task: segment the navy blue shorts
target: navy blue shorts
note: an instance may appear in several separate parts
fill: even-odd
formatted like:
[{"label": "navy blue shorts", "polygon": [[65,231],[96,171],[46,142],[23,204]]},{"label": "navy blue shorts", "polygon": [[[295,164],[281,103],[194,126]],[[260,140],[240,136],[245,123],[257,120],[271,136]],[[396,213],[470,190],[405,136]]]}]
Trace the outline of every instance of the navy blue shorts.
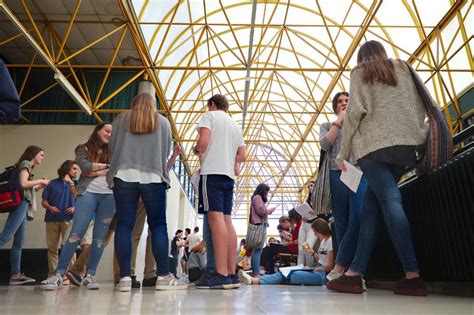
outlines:
[{"label": "navy blue shorts", "polygon": [[224,215],[230,215],[232,211],[233,201],[234,180],[225,175],[201,175],[199,183],[199,199],[198,214],[204,214],[210,211],[223,212]]}]

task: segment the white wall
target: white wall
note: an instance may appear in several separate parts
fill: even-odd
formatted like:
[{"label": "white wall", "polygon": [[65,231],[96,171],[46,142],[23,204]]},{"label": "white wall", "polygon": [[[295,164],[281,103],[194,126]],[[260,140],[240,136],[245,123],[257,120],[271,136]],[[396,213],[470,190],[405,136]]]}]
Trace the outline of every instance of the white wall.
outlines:
[{"label": "white wall", "polygon": [[[43,163],[34,170],[35,178],[46,176],[49,180],[57,177],[57,169],[65,159],[74,159],[74,149],[78,144],[83,143],[87,140],[94,127],[89,125],[73,125],[69,126],[59,125],[21,125],[19,126],[0,126],[0,168],[14,164],[27,146],[36,144],[45,150],[45,158]],[[186,197],[175,174],[171,172],[171,182],[172,187],[167,194],[167,204],[168,234],[172,237],[177,228],[183,229],[187,227],[193,228],[197,223],[197,213]],[[27,227],[25,244],[24,248],[46,248],[45,225],[43,221],[45,211],[38,201],[38,212],[34,221],[28,222]],[[113,243],[106,248],[97,272],[98,280],[111,280]],[[140,278],[143,267],[146,233],[147,229],[145,227],[138,255],[136,268]],[[0,214],[0,227],[3,227],[8,214]],[[41,201],[41,191],[37,195],[37,200]],[[6,248],[11,247],[11,243],[7,243]]]}]

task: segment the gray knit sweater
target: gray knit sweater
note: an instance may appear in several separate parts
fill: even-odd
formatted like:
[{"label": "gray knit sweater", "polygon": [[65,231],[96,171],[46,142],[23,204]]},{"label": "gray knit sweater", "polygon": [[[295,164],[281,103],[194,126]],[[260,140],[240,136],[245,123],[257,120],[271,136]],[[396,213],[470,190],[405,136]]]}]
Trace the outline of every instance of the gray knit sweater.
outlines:
[{"label": "gray knit sweater", "polygon": [[361,70],[357,67],[351,72],[350,81],[350,93],[347,113],[343,123],[341,149],[336,161],[339,162],[345,159],[353,163],[370,153],[380,149],[398,145],[409,145],[418,146],[426,144],[429,126],[425,121],[426,113],[408,68],[402,60],[393,60],[398,81],[397,86],[391,86],[377,82],[370,84],[363,83]]},{"label": "gray knit sweater", "polygon": [[150,134],[135,135],[127,131],[130,114],[132,112],[128,111],[119,115],[114,121],[112,126],[113,128],[112,136],[109,142],[109,147],[111,152],[112,158],[107,176],[107,181],[111,189],[113,186],[113,179],[118,171],[124,169],[135,169],[146,172],[157,174],[162,178],[169,189],[170,185],[169,171],[167,168],[167,161],[172,144],[172,135],[169,121],[158,113],[158,120],[155,132]]}]

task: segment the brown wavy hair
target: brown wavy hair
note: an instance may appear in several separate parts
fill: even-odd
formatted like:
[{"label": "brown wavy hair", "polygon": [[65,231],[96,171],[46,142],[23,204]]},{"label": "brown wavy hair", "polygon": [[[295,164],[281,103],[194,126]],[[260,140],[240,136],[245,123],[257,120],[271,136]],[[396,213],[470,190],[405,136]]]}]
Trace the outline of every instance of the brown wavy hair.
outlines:
[{"label": "brown wavy hair", "polygon": [[64,179],[64,178],[69,172],[74,165],[78,165],[78,163],[76,161],[72,160],[67,160],[65,161],[64,161],[57,171],[58,175],[60,179]]},{"label": "brown wavy hair", "polygon": [[107,125],[112,125],[109,123],[102,122],[97,125],[94,129],[88,140],[84,145],[87,149],[87,155],[86,153],[87,158],[90,162],[101,163],[109,163],[111,159],[111,154],[109,150],[108,144],[105,144],[101,142],[97,134],[98,132]]},{"label": "brown wavy hair", "polygon": [[15,165],[17,167],[19,166],[21,162],[25,160],[29,161],[33,160],[36,156],[36,155],[42,151],[44,151],[43,149],[39,147],[34,145],[29,145],[31,146],[28,146],[20,157]]},{"label": "brown wavy hair", "polygon": [[378,82],[392,86],[396,86],[398,82],[395,72],[395,68],[388,56],[382,44],[377,41],[371,40],[363,44],[359,50],[357,57],[357,65],[355,69],[361,69],[364,83],[374,83]]}]

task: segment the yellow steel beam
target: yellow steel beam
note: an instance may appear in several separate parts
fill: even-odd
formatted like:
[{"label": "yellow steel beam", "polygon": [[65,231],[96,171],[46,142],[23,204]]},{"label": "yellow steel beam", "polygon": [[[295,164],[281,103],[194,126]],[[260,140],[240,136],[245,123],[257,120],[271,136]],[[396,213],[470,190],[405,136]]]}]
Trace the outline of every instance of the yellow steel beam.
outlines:
[{"label": "yellow steel beam", "polygon": [[113,66],[126,34],[127,34],[127,28],[124,28],[124,29],[120,37],[110,61],[108,69],[107,69],[94,101],[93,106],[96,109],[101,95]]},{"label": "yellow steel beam", "polygon": [[73,15],[72,15],[62,41],[59,48],[55,61],[58,62],[68,39],[73,25],[80,8],[82,0],[77,0],[75,9],[74,10]]},{"label": "yellow steel beam", "polygon": [[145,70],[142,70],[140,71],[127,81],[121,86],[111,93],[106,97],[99,103],[95,106],[95,109],[98,109],[105,105],[108,101],[114,97],[124,89],[129,86],[129,85],[135,81],[145,73]]},{"label": "yellow steel beam", "polygon": [[99,38],[80,49],[67,57],[56,63],[59,65],[63,64],[69,60],[73,58],[83,52],[94,46],[98,43],[109,37],[119,31],[128,26],[126,25],[128,24],[124,24],[120,26],[119,26],[113,30],[104,35],[100,36]]},{"label": "yellow steel beam", "polygon": [[[345,68],[347,64],[352,56],[363,37],[363,36],[381,5],[381,1],[373,1],[373,2],[366,16],[356,37],[352,42],[342,60],[341,69]],[[283,171],[279,181],[278,180],[277,189],[283,181],[284,178],[292,166],[293,161],[298,154],[306,138],[315,124],[319,115],[319,112],[316,112],[309,123],[307,128],[303,134],[303,136],[294,153],[292,154],[286,167]],[[342,71],[338,71],[333,77],[329,85],[327,90],[324,94],[322,98],[322,104],[318,104],[319,110],[320,110],[327,100],[332,92],[334,87],[342,74]]]}]

